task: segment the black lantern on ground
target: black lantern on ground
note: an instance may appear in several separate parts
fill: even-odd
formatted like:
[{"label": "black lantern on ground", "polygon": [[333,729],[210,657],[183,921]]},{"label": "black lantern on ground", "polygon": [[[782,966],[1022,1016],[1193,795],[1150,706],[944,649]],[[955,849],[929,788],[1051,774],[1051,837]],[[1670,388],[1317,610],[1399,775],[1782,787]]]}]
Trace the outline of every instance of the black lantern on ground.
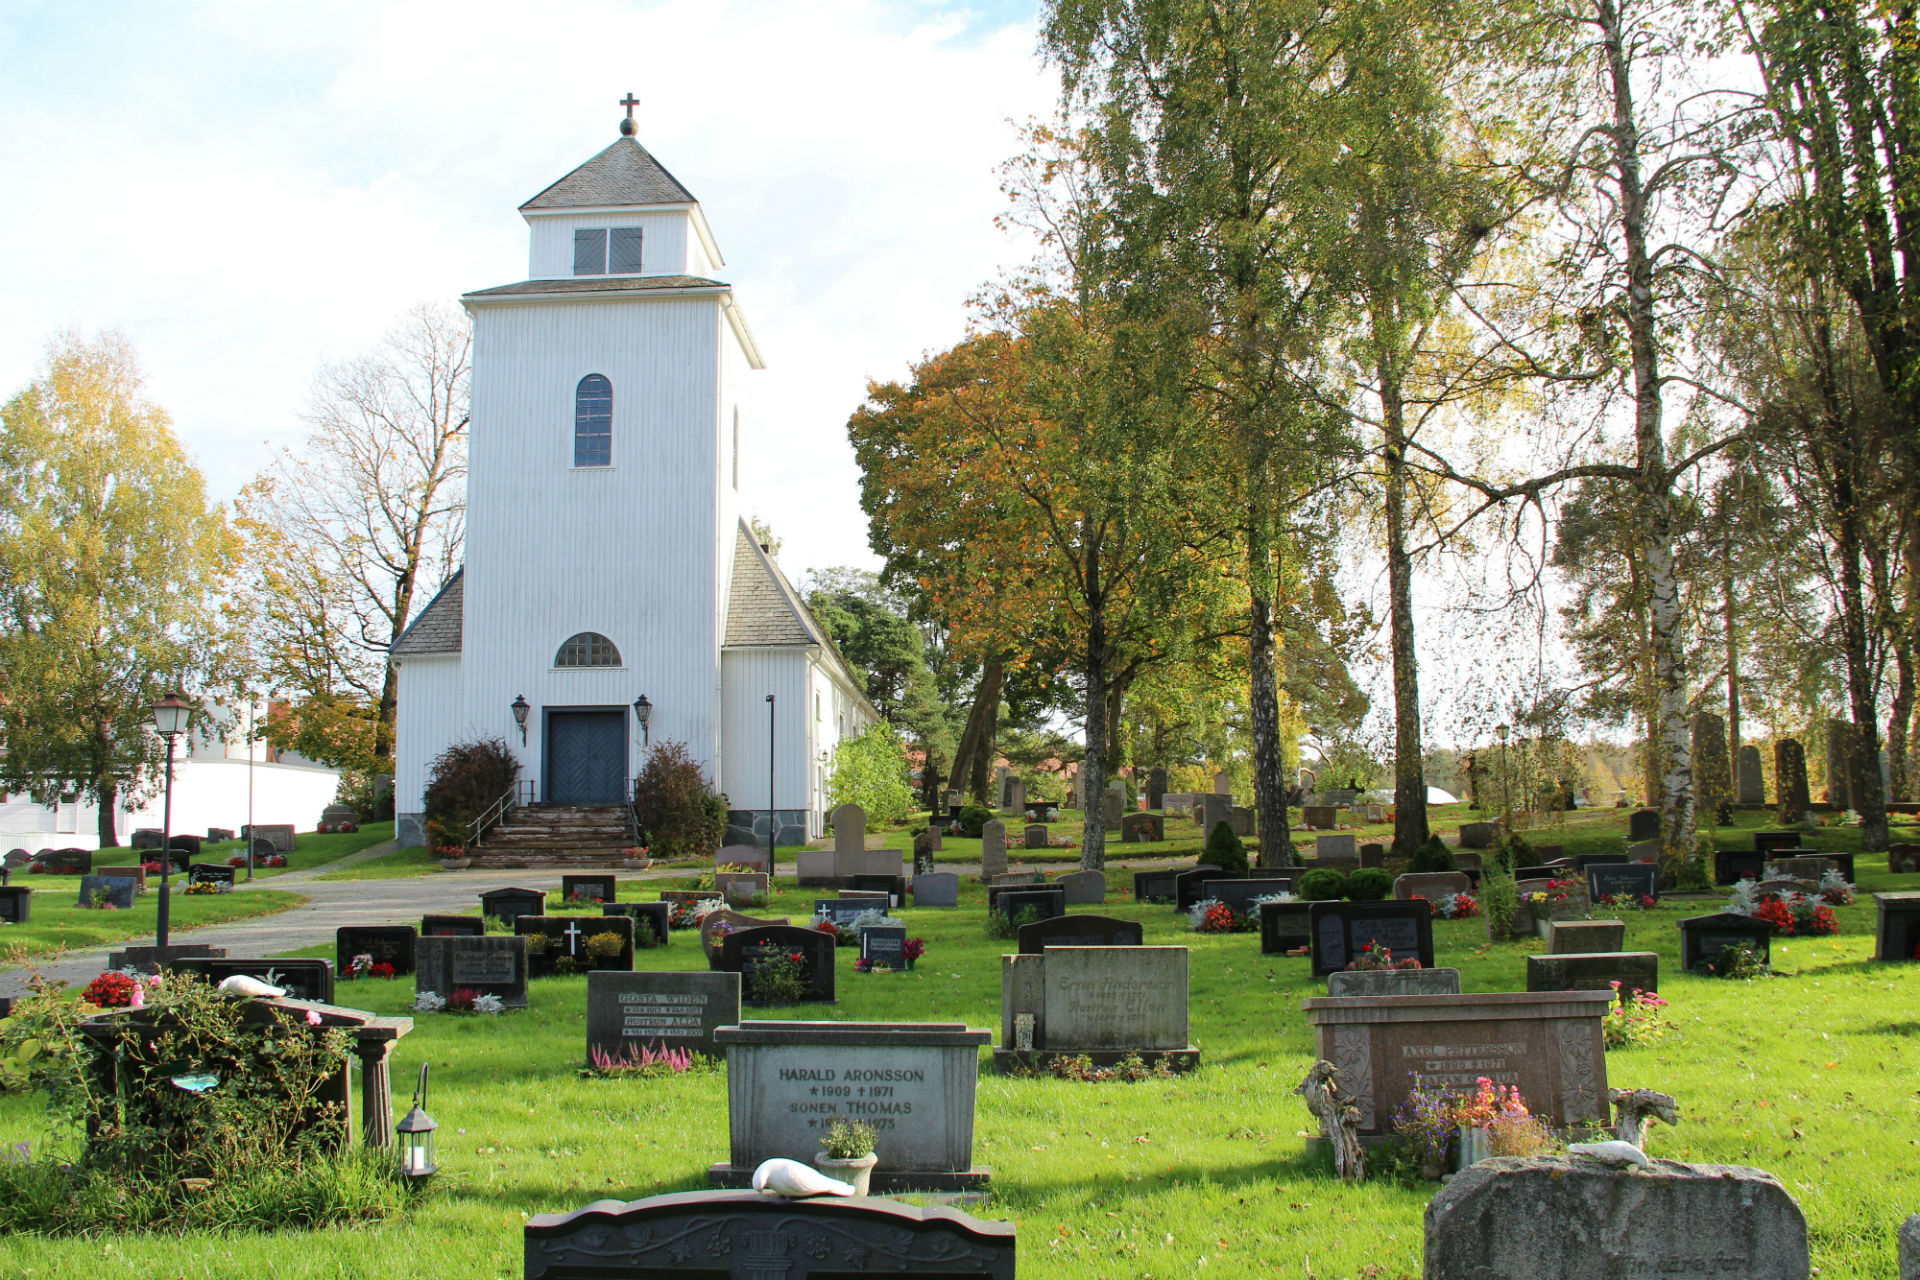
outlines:
[{"label": "black lantern on ground", "polygon": [[637,722],[642,731],[643,737],[643,747],[650,745],[649,728],[651,711],[653,705],[645,694],[641,694],[633,704]]},{"label": "black lantern on ground", "polygon": [[413,1108],[395,1125],[400,1147],[400,1171],[403,1176],[414,1179],[425,1179],[438,1171],[433,1156],[433,1133],[439,1126],[424,1109],[428,1085],[429,1064],[422,1063]]},{"label": "black lantern on ground", "polygon": [[520,731],[523,747],[527,744],[527,723],[530,710],[530,705],[523,695],[517,695],[510,706],[515,722]]},{"label": "black lantern on ground", "polygon": [[161,881],[156,923],[156,946],[162,948],[168,946],[170,925],[170,873],[173,861],[170,839],[171,794],[175,743],[176,737],[188,730],[194,707],[181,692],[167,693],[151,707],[155,729],[166,739],[167,748],[161,855]]}]

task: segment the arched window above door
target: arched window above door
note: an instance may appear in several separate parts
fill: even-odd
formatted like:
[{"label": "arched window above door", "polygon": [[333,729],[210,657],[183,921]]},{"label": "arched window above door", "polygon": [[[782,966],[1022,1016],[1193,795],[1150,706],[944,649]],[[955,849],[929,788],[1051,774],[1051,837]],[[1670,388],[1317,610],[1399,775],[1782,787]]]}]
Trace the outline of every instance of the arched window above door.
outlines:
[{"label": "arched window above door", "polygon": [[623,664],[617,647],[604,635],[589,631],[575,634],[561,645],[554,660],[555,668],[619,667]]},{"label": "arched window above door", "polygon": [[576,389],[576,411],[573,466],[578,467],[611,466],[611,425],[612,391],[610,382],[604,375],[590,374],[580,380]]}]

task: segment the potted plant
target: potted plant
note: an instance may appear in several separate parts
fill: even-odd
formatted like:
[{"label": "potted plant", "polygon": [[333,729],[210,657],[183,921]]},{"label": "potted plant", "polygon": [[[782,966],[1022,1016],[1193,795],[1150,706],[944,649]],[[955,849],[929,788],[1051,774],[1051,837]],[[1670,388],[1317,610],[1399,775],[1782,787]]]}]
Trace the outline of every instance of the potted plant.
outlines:
[{"label": "potted plant", "polygon": [[814,1156],[814,1163],[822,1173],[851,1183],[859,1196],[868,1196],[872,1169],[877,1163],[877,1156],[874,1152],[875,1132],[867,1123],[836,1117],[831,1122],[827,1135],[819,1140],[824,1151]]},{"label": "potted plant", "polygon": [[621,849],[624,867],[630,870],[644,870],[651,866],[650,849],[644,846],[632,846]]},{"label": "potted plant", "polygon": [[461,844],[447,844],[436,847],[434,851],[439,860],[441,870],[452,871],[465,869],[472,865],[468,850]]}]

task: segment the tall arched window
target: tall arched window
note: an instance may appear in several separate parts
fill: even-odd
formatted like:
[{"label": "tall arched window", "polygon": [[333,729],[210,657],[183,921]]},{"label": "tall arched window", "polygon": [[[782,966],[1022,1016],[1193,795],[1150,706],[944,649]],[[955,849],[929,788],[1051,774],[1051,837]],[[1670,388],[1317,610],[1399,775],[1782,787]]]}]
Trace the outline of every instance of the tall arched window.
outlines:
[{"label": "tall arched window", "polygon": [[581,379],[576,388],[576,407],[574,467],[608,466],[611,462],[611,425],[612,393],[610,381],[602,375],[592,374]]},{"label": "tall arched window", "polygon": [[617,667],[621,665],[621,658],[616,646],[604,635],[590,631],[575,634],[563,643],[556,655],[554,665],[560,668],[605,667]]}]

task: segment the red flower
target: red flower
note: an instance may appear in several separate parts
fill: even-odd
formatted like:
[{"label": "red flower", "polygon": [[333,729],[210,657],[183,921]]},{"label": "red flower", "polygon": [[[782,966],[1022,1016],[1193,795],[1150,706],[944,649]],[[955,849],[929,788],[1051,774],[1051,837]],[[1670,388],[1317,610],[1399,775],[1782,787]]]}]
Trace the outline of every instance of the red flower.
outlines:
[{"label": "red flower", "polygon": [[90,982],[83,992],[83,999],[103,1008],[122,1008],[130,1005],[138,986],[137,980],[123,972],[109,971],[100,974]]},{"label": "red flower", "polygon": [[371,977],[392,979],[398,976],[398,972],[393,964],[386,962],[380,962],[373,965],[369,971]]},{"label": "red flower", "polygon": [[1788,934],[1792,934],[1794,930],[1794,921],[1792,911],[1775,895],[1767,895],[1759,903],[1753,911],[1754,918],[1768,923]]}]

